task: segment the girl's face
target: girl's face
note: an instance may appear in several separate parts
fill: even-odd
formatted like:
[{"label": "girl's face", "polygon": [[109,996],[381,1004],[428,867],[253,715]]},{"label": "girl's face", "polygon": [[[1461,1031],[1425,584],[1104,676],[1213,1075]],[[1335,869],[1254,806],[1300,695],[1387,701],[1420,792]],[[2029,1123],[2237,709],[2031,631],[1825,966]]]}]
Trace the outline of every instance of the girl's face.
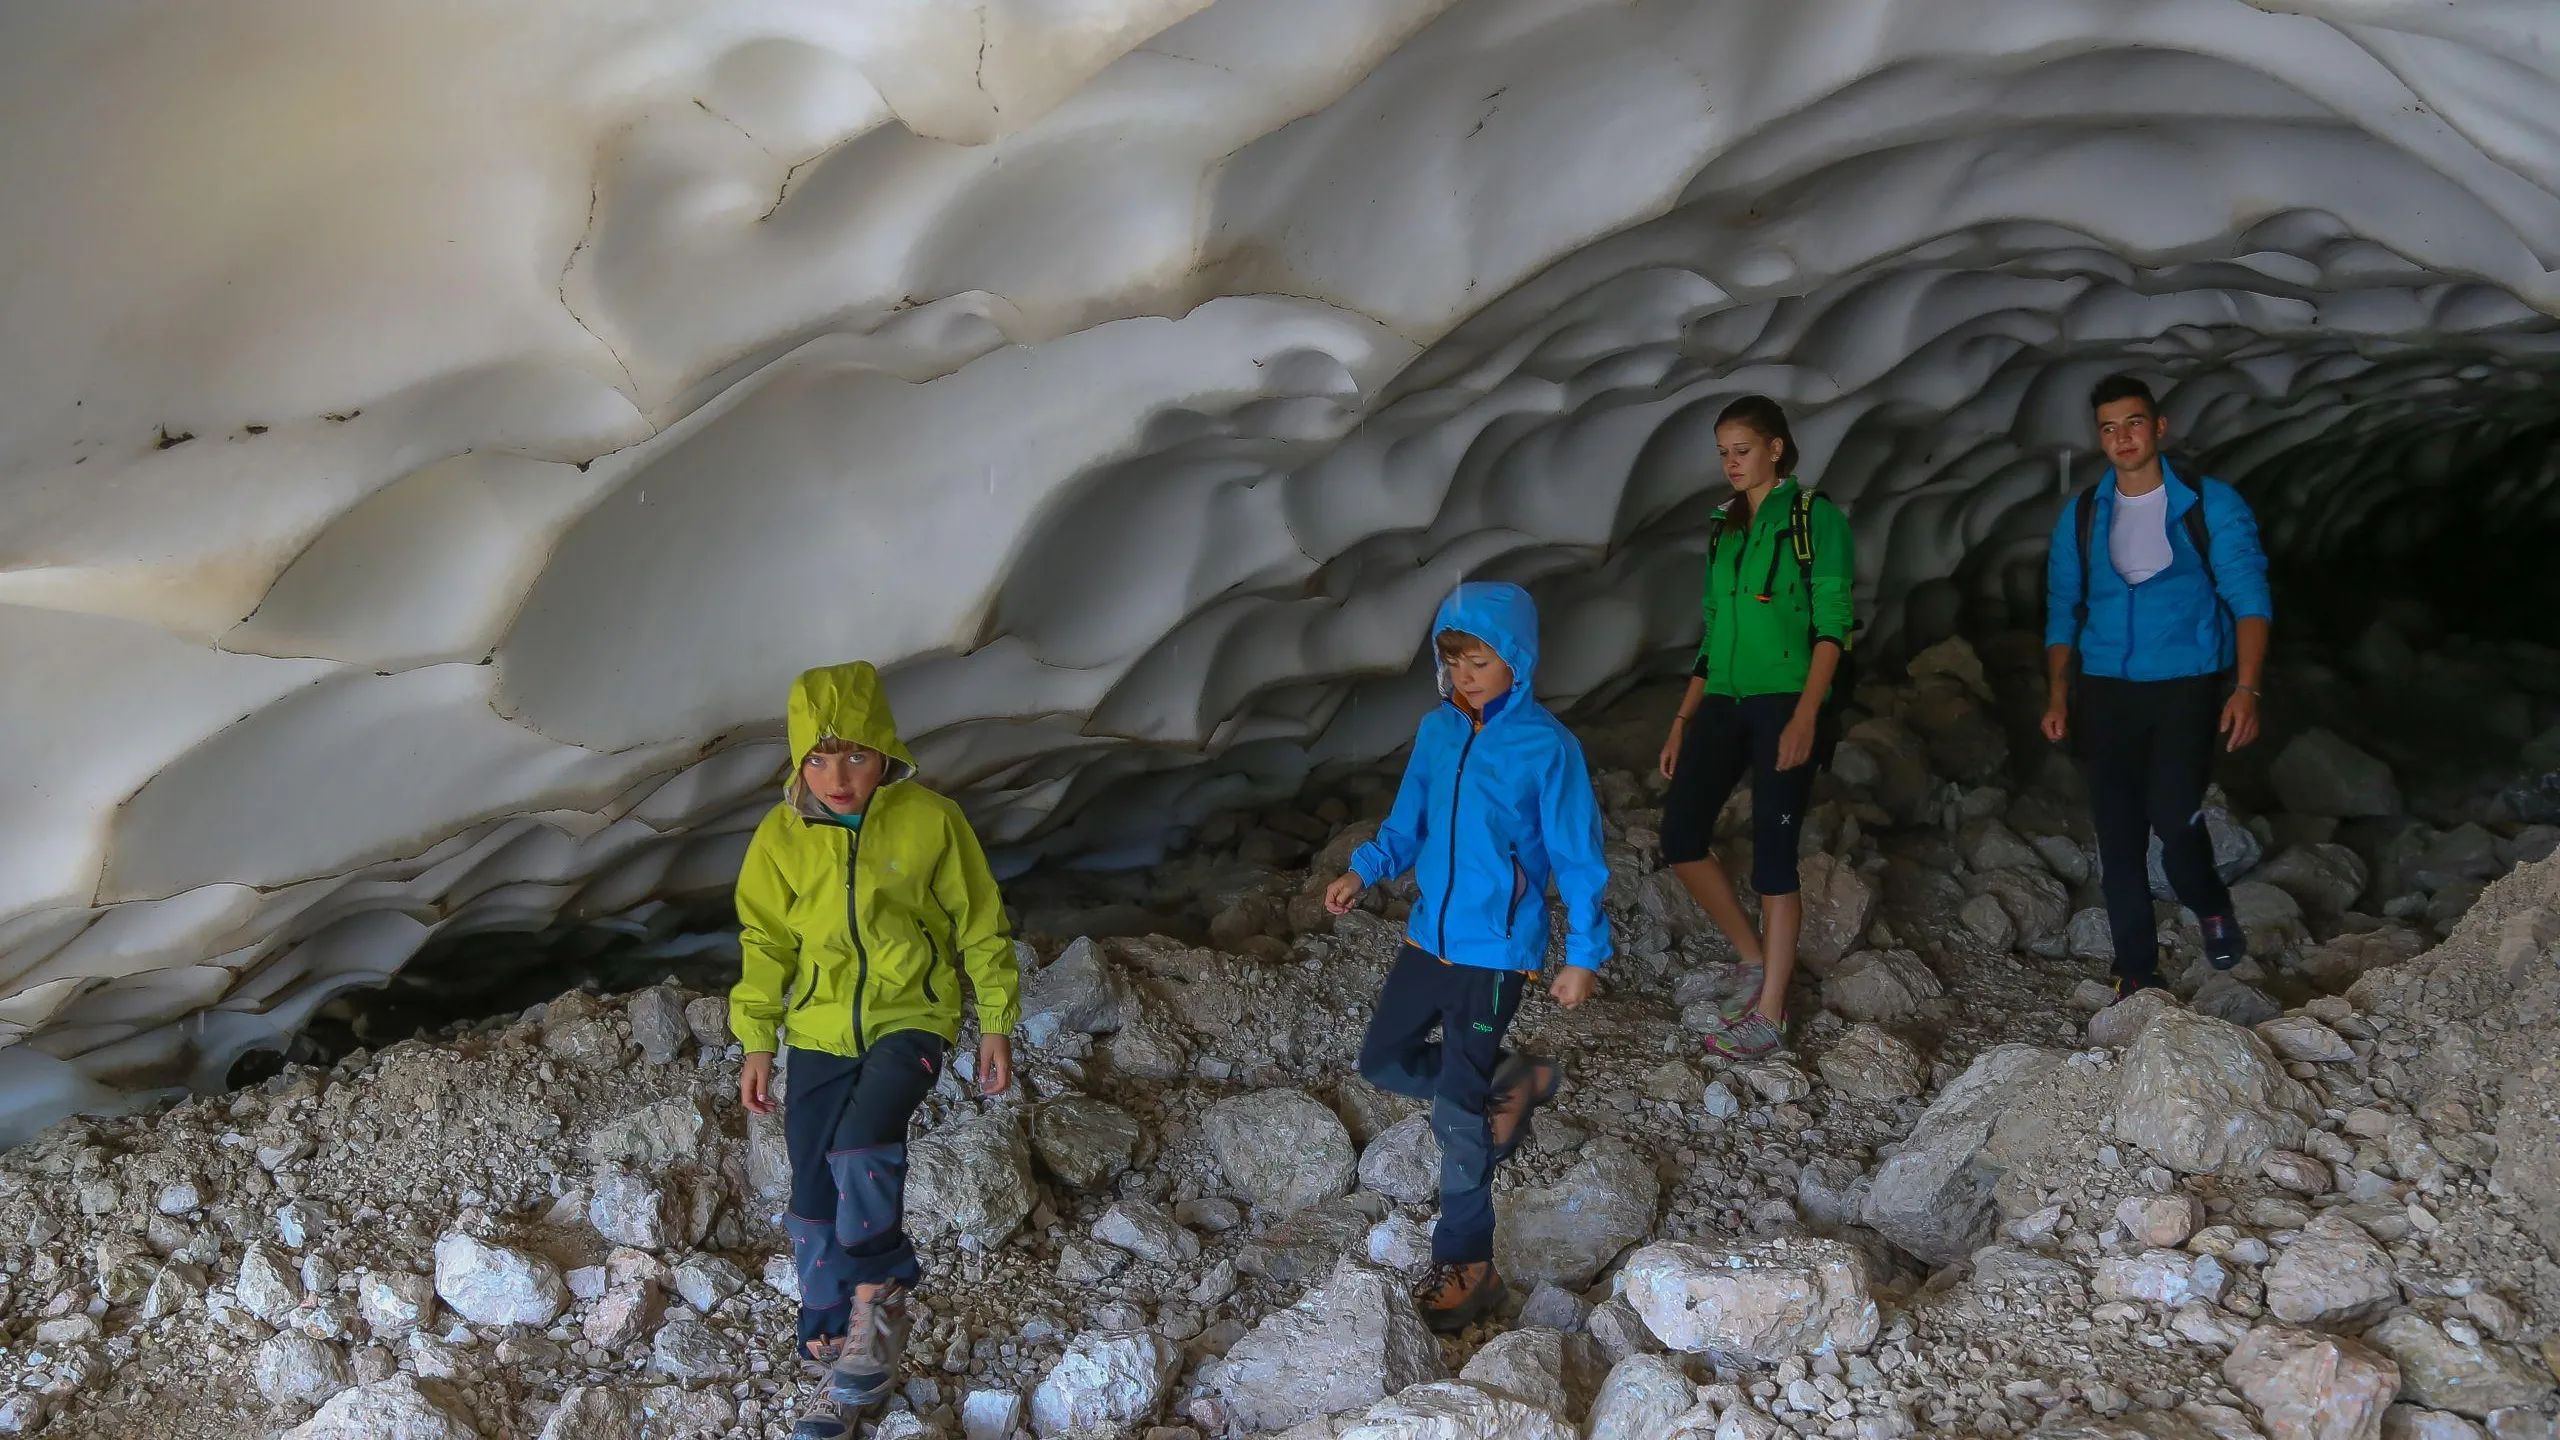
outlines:
[{"label": "girl's face", "polygon": [[1481,717],[1491,701],[1507,693],[1513,687],[1514,677],[1510,667],[1489,647],[1477,642],[1448,655],[1445,660],[1454,696],[1473,714]]},{"label": "girl's face", "polygon": [[809,790],[828,809],[840,815],[862,814],[886,775],[886,756],[861,746],[839,751],[813,750],[803,762],[802,776]]},{"label": "girl's face", "polygon": [[1762,489],[1775,484],[1780,478],[1783,459],[1781,444],[1741,421],[1728,421],[1716,429],[1717,449],[1726,480],[1738,491]]}]

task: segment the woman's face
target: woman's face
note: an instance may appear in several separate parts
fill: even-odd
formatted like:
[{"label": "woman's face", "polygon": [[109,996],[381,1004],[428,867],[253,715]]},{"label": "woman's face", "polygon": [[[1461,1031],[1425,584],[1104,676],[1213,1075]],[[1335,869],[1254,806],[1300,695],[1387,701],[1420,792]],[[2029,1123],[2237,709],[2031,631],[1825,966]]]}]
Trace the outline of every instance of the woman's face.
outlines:
[{"label": "woman's face", "polygon": [[1726,479],[1737,490],[1761,489],[1775,484],[1781,475],[1782,445],[1741,421],[1728,421],[1716,429],[1717,448]]}]

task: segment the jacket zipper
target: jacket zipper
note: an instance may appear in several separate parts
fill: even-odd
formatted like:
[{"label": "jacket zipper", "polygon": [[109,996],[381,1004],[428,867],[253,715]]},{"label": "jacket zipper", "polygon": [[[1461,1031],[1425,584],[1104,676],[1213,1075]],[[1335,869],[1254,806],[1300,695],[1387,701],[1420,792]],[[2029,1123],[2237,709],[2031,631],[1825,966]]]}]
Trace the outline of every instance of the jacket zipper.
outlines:
[{"label": "jacket zipper", "polygon": [[860,830],[849,831],[849,846],[847,867],[848,923],[857,956],[857,977],[851,1001],[852,1039],[856,1058],[861,1058],[866,1050],[863,1035],[863,1002],[868,976],[868,953],[860,932],[858,893],[858,857],[862,834]]},{"label": "jacket zipper", "polygon": [[930,1002],[938,1004],[938,996],[932,983],[932,974],[941,962],[938,945],[934,941],[928,928],[919,920],[916,926],[928,949],[928,964],[923,973],[922,982],[925,998]]},{"label": "jacket zipper", "polygon": [[1447,934],[1449,911],[1456,896],[1458,831],[1457,823],[1462,796],[1464,770],[1475,739],[1481,732],[1480,726],[1471,725],[1470,732],[1462,748],[1453,779],[1448,850],[1450,875],[1450,891],[1443,901],[1436,945],[1440,959],[1447,959]]},{"label": "jacket zipper", "polygon": [[1510,869],[1514,892],[1507,906],[1504,934],[1506,938],[1512,937],[1516,928],[1517,911],[1528,889],[1526,876],[1518,861],[1516,849],[1507,855]]}]

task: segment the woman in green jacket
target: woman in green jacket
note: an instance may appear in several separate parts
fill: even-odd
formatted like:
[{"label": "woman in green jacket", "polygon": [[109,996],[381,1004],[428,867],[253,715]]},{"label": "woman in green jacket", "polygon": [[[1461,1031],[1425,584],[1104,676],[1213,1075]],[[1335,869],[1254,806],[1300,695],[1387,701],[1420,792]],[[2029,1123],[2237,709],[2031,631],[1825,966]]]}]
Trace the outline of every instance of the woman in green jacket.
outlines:
[{"label": "woman in green jacket", "polygon": [[[1727,936],[1743,961],[1743,984],[1725,1005],[1725,1027],[1707,1042],[1715,1053],[1746,1060],[1771,1054],[1783,1044],[1784,1006],[1803,914],[1797,876],[1798,839],[1820,752],[1830,743],[1823,709],[1851,631],[1854,554],[1849,524],[1835,504],[1801,489],[1792,475],[1799,455],[1783,410],[1766,396],[1746,396],[1725,408],[1714,431],[1724,474],[1737,494],[1719,512],[1712,528],[1703,598],[1704,637],[1693,675],[1659,759],[1670,785],[1661,830],[1663,860]],[[1732,880],[1711,851],[1718,812],[1746,773],[1752,778],[1754,890],[1761,896],[1762,930],[1754,933]]]}]

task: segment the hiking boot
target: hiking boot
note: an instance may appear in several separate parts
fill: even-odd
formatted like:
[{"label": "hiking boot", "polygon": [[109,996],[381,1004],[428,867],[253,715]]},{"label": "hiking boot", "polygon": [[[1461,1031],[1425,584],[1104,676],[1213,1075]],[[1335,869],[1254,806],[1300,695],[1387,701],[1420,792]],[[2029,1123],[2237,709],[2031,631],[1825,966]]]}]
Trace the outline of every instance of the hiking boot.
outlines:
[{"label": "hiking boot", "polygon": [[907,1286],[892,1280],[878,1284],[857,1286],[841,1351],[827,1369],[826,1397],[855,1414],[887,1397],[902,1360],[910,1324]]},{"label": "hiking boot", "polygon": [[1553,1059],[1529,1054],[1516,1054],[1503,1061],[1492,1078],[1486,1111],[1487,1134],[1493,1160],[1507,1159],[1529,1137],[1531,1118],[1536,1109],[1552,1100],[1560,1087],[1560,1068]]},{"label": "hiking boot", "polygon": [[1505,1293],[1506,1287],[1491,1261],[1465,1262],[1437,1261],[1415,1289],[1414,1298],[1426,1326],[1435,1333],[1452,1334],[1461,1331],[1490,1311]]},{"label": "hiking boot", "polygon": [[796,1419],[790,1434],[792,1440],[854,1440],[856,1429],[853,1414],[822,1392],[808,1403]]},{"label": "hiking boot", "polygon": [[2245,937],[2235,916],[2219,915],[2203,917],[2200,924],[2206,956],[2216,970],[2232,970],[2246,955]]},{"label": "hiking boot", "polygon": [[815,1338],[804,1342],[801,1348],[801,1358],[804,1366],[816,1374],[823,1375],[839,1356],[843,1346],[843,1336]]},{"label": "hiking boot", "polygon": [[1770,1020],[1754,1008],[1719,1032],[1709,1035],[1704,1042],[1708,1054],[1735,1061],[1755,1061],[1767,1058],[1784,1048],[1785,1032],[1782,1023]]},{"label": "hiking boot", "polygon": [[1734,982],[1737,988],[1719,1003],[1719,1015],[1728,1025],[1736,1022],[1756,1007],[1765,983],[1765,967],[1761,965],[1745,965],[1737,971]]}]

